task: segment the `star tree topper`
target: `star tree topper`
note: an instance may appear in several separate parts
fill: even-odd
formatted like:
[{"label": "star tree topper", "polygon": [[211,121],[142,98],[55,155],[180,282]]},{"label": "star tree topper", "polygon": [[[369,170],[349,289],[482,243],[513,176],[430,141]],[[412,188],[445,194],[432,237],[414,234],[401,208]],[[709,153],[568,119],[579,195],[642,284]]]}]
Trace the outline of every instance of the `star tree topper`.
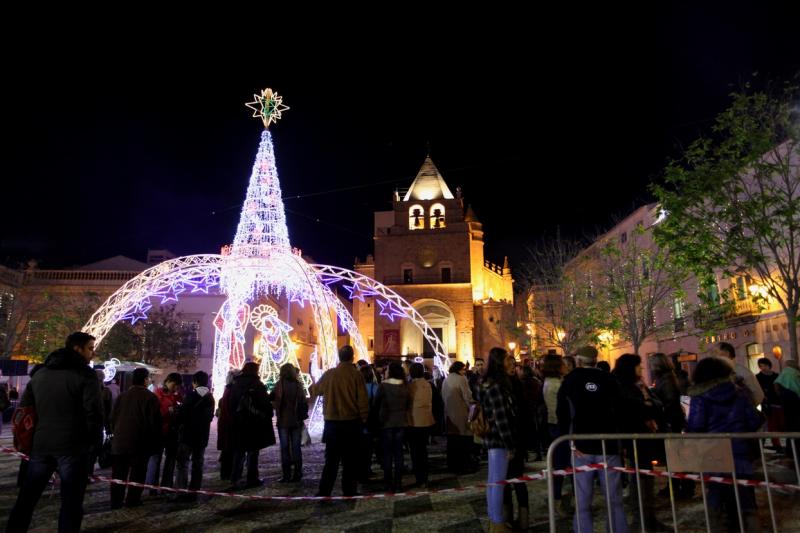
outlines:
[{"label": "star tree topper", "polygon": [[246,103],[246,106],[254,111],[253,117],[261,118],[266,129],[272,123],[274,123],[281,118],[281,113],[289,108],[282,104],[282,97],[276,92],[269,88],[262,90],[260,95],[254,94],[255,101]]}]

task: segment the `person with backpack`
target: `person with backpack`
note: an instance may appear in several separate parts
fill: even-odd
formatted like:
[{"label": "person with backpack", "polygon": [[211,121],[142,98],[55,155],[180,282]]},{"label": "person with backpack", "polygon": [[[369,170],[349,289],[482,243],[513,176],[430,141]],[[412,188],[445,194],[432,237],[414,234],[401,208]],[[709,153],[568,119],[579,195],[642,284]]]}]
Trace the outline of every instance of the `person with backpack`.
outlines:
[{"label": "person with backpack", "polygon": [[102,443],[102,411],[99,383],[93,370],[88,366],[94,355],[95,337],[83,332],[75,332],[68,337],[64,347],[50,354],[42,365],[35,369],[19,406],[32,417],[35,412],[35,425],[28,427],[29,435],[16,434],[15,441],[32,439],[29,462],[25,472],[25,477],[7,522],[7,532],[24,532],[28,530],[34,509],[53,473],[59,471],[61,506],[58,520],[60,532],[80,531],[83,514],[83,501],[87,482],[90,447]]},{"label": "person with backpack", "polygon": [[[502,348],[496,347],[490,350],[485,378],[480,390],[480,407],[482,413],[470,418],[479,423],[472,425],[473,431],[481,437],[488,454],[488,470],[487,505],[490,522],[490,532],[506,532],[510,530],[504,518],[503,508],[504,486],[495,484],[506,479],[509,462],[514,458],[520,447],[519,440],[514,421],[516,409],[510,377],[515,372],[515,359]],[[479,427],[481,418],[486,421],[483,428]]]},{"label": "person with backpack", "polygon": [[279,380],[270,396],[277,414],[277,426],[280,443],[282,474],[281,482],[300,481],[302,477],[302,462],[301,437],[304,420],[308,418],[308,404],[304,387],[298,376],[296,369],[290,362],[280,366],[280,375]]},{"label": "person with backpack", "polygon": [[[192,384],[193,389],[180,407],[176,419],[178,430],[177,440],[178,444],[176,457],[177,469],[176,484],[178,488],[186,488],[188,481],[188,464],[190,460],[192,465],[190,489],[197,490],[202,486],[202,479],[205,450],[208,444],[210,429],[210,424],[214,415],[215,402],[208,387],[208,373],[199,370],[193,375]],[[177,499],[188,501],[196,501],[197,494],[185,494]]]},{"label": "person with backpack", "polygon": [[258,374],[258,363],[248,362],[243,366],[240,374],[234,378],[234,382],[231,389],[228,408],[231,415],[231,423],[229,442],[233,455],[231,478],[231,485],[236,488],[242,476],[245,459],[247,459],[247,471],[245,488],[260,487],[264,482],[259,476],[258,456],[261,449],[274,445],[276,441],[272,423],[273,411],[265,385],[261,381]]}]

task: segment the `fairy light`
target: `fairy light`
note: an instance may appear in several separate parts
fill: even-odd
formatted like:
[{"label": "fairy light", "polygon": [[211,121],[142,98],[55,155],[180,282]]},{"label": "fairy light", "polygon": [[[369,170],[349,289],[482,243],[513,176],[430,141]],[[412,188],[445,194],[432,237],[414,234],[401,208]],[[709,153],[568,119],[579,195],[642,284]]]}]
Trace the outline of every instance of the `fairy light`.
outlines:
[{"label": "fairy light", "polygon": [[[280,364],[289,362],[297,366],[296,348],[290,337],[291,327],[280,319],[275,308],[256,302],[263,296],[283,298],[304,307],[307,302],[317,327],[317,342],[311,354],[309,373],[301,373],[301,378],[307,387],[326,370],[338,364],[334,317],[349,336],[359,358],[368,358],[368,352],[357,326],[348,310],[331,288],[340,282],[352,300],[373,297],[380,307],[380,315],[390,320],[407,319],[418,328],[435,352],[434,365],[445,373],[450,363],[440,339],[413,306],[389,288],[357,272],[328,265],[310,265],[290,244],[271,134],[266,128],[262,133],[233,245],[223,247],[221,255],[205,254],[171,259],[144,271],[124,284],[92,315],[84,330],[95,336],[98,344],[118,320],[144,321],[152,305],[150,298],[161,298],[161,304],[176,301],[183,294],[208,294],[211,288],[217,289],[227,297],[213,320],[215,333],[212,381],[215,397],[221,397],[228,370],[241,368],[246,358],[247,328],[252,327],[260,332],[262,340],[260,374],[263,381],[273,383],[277,380]],[[249,106],[267,127],[280,118],[285,107],[277,94],[266,88]],[[311,428],[322,423],[322,403],[316,402],[312,411]]]}]

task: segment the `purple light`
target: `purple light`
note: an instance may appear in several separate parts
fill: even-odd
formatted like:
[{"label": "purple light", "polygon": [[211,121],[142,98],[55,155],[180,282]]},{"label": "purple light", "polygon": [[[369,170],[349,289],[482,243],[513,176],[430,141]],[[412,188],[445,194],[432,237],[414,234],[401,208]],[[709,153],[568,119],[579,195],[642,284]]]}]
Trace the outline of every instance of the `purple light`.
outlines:
[{"label": "purple light", "polygon": [[396,318],[401,318],[405,316],[405,314],[402,310],[398,309],[392,301],[377,300],[380,308],[379,315],[387,318],[391,321],[394,322]]},{"label": "purple light", "polygon": [[365,301],[365,297],[374,296],[378,294],[375,291],[369,288],[365,289],[358,283],[354,283],[351,285],[343,284],[343,287],[348,291],[350,300],[358,299],[363,302]]}]

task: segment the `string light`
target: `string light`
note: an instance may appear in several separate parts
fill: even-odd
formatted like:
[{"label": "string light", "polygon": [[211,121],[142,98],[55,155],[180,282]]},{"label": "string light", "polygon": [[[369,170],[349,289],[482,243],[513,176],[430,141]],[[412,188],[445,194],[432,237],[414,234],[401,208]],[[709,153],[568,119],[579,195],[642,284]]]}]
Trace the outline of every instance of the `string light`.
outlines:
[{"label": "string light", "polygon": [[[262,357],[259,374],[269,386],[277,380],[280,364],[289,362],[297,366],[296,346],[290,339],[291,327],[280,319],[275,309],[257,301],[265,297],[283,298],[304,307],[307,302],[317,327],[317,342],[311,354],[309,373],[301,373],[301,378],[307,387],[326,370],[338,364],[336,334],[331,318],[337,317],[342,329],[349,335],[359,358],[368,358],[368,353],[364,341],[352,316],[330,287],[341,281],[351,300],[373,297],[380,307],[380,315],[394,321],[399,318],[409,319],[419,330],[435,351],[435,365],[445,373],[449,365],[449,359],[439,338],[413,306],[389,288],[357,272],[328,265],[310,265],[290,244],[271,136],[266,128],[262,134],[233,243],[219,255],[207,254],[174,258],[148,269],[125,283],[92,315],[84,330],[96,337],[98,345],[117,320],[144,320],[152,306],[150,297],[160,297],[162,304],[174,301],[184,292],[209,294],[209,289],[217,287],[226,297],[213,322],[215,334],[212,380],[215,398],[221,397],[228,370],[241,368],[246,358],[246,330],[250,325],[261,334],[261,346],[255,347]],[[263,122],[265,127],[279,119],[285,107],[277,94],[266,88],[248,105]],[[322,423],[322,403],[317,402],[312,410],[312,428]]]}]

